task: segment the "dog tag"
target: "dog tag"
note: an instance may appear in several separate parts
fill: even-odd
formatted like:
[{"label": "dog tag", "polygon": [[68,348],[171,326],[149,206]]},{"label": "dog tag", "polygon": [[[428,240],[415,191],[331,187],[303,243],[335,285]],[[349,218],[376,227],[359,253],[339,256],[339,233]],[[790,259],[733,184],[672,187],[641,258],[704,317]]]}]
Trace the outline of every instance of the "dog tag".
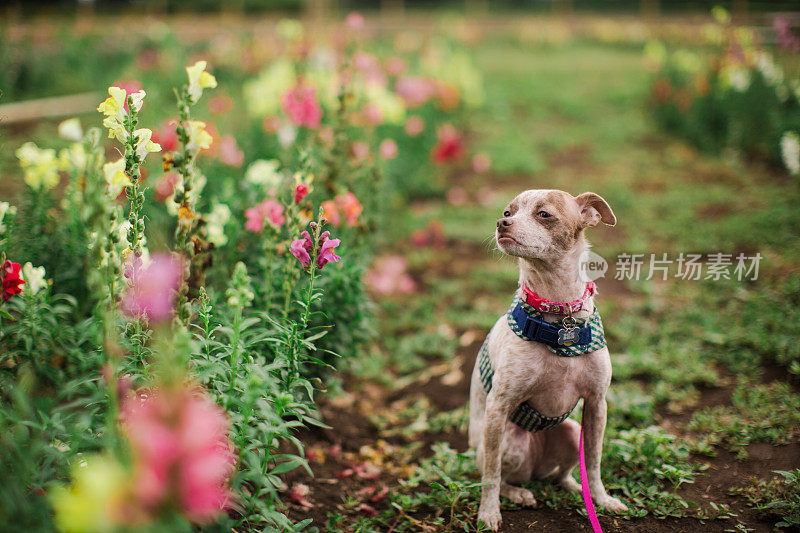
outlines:
[{"label": "dog tag", "polygon": [[576,321],[571,316],[563,318],[562,323],[562,327],[558,331],[558,344],[565,346],[570,346],[578,341],[580,328],[576,326]]},{"label": "dog tag", "polygon": [[565,346],[570,346],[578,341],[580,328],[576,327],[566,327],[558,330],[558,344]]}]

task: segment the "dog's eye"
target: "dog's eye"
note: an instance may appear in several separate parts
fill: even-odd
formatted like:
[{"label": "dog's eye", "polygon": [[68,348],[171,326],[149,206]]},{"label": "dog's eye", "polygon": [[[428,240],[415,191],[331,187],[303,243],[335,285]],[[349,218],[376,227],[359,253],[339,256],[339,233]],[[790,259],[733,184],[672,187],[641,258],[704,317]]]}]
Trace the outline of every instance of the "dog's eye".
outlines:
[{"label": "dog's eye", "polygon": [[542,218],[547,218],[551,217],[551,214],[543,210],[537,213],[537,217],[538,216]]},{"label": "dog's eye", "polygon": [[510,211],[506,210],[505,212],[504,210],[503,216],[506,217],[510,217],[511,215]]}]

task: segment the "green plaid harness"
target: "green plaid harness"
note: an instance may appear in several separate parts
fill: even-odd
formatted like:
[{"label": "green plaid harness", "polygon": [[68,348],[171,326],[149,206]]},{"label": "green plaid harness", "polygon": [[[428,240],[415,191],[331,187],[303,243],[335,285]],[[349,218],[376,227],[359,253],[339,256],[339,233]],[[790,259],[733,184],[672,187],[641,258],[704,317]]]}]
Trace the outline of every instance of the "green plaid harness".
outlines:
[{"label": "green plaid harness", "polygon": [[[524,402],[511,413],[509,419],[523,429],[532,433],[552,428],[566,420],[574,409],[575,406],[565,413],[557,417],[550,417],[543,415],[532,408],[528,403]],[[596,307],[593,314],[583,322],[588,324],[591,329],[591,340],[588,344],[580,345],[552,347],[548,343],[544,345],[556,355],[564,357],[573,357],[596,351],[606,346],[602,323]],[[479,351],[477,361],[480,377],[484,389],[487,394],[492,390],[492,379],[494,374],[488,352],[489,337],[487,336]],[[522,325],[518,324],[512,316],[512,312],[518,305],[522,305],[528,315],[541,318],[541,314],[532,307],[521,301],[518,295],[516,295],[507,314],[509,327],[521,338],[527,341],[532,340],[522,334]]]}]

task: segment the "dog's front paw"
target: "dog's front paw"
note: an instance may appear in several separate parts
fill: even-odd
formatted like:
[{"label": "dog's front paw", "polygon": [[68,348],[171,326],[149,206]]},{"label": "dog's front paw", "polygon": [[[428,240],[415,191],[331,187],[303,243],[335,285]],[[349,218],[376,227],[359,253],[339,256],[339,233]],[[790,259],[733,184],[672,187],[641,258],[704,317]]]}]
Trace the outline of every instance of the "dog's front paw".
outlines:
[{"label": "dog's front paw", "polygon": [[490,509],[488,509],[481,505],[478,515],[479,522],[481,522],[492,531],[498,531],[498,530],[502,522],[501,512],[500,514],[499,506],[495,506]]},{"label": "dog's front paw", "polygon": [[508,485],[501,488],[501,495],[507,498],[513,503],[527,507],[536,507],[537,503],[531,491],[524,488]]},{"label": "dog's front paw", "polygon": [[599,498],[596,502],[598,506],[613,512],[617,513],[621,513],[627,511],[628,507],[619,500],[619,499],[606,494],[603,498]]}]

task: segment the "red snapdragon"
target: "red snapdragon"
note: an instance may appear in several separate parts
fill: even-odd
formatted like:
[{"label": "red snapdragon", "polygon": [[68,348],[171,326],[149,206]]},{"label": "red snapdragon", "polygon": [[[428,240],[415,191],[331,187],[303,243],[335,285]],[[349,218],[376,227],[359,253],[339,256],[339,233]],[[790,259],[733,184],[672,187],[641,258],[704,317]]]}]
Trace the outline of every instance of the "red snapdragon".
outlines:
[{"label": "red snapdragon", "polygon": [[0,282],[2,286],[2,299],[4,302],[8,301],[12,297],[23,292],[22,285],[26,283],[21,277],[20,273],[21,269],[21,264],[12,262],[9,260],[5,260],[0,268]]}]

